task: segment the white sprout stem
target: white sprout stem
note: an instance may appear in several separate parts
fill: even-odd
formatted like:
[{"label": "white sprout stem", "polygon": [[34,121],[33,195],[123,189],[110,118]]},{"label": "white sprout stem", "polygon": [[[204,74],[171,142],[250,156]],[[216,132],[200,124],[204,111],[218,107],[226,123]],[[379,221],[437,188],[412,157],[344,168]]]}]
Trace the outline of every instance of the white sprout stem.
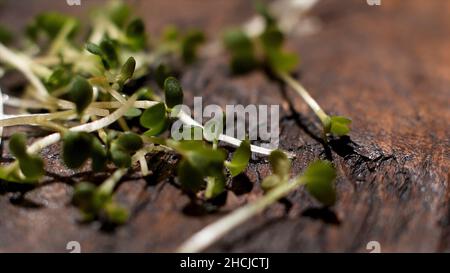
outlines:
[{"label": "white sprout stem", "polygon": [[[113,191],[115,187],[117,184],[128,171],[128,168],[121,168],[119,169],[118,169],[100,185],[99,190],[102,193],[110,195]],[[150,145],[142,148],[135,153],[132,157],[132,164],[135,164],[136,162],[140,162],[141,166],[141,170],[143,167],[143,165],[148,169],[146,162],[145,162],[142,166],[141,160],[142,156],[150,152],[154,149],[154,145]]]},{"label": "white sprout stem", "polygon": [[271,190],[267,194],[256,201],[246,205],[232,212],[226,216],[211,224],[205,227],[193,235],[178,248],[176,252],[183,253],[194,253],[203,251],[222,238],[229,232],[240,225],[263,211],[269,206],[285,196],[303,184],[303,180],[300,178],[296,178],[287,183],[279,186]]},{"label": "white sprout stem", "polygon": [[0,119],[0,127],[4,127],[22,125],[34,125],[34,124],[38,125],[42,124],[47,121],[55,119],[69,118],[72,116],[76,116],[75,110],[68,110],[59,112],[42,114],[33,114],[15,115],[11,116],[5,115]]},{"label": "white sprout stem", "polygon": [[132,164],[139,162],[141,168],[141,172],[143,176],[147,176],[150,173],[148,167],[145,155],[155,150],[155,146],[152,144],[149,145],[144,147],[136,152],[132,157]]},{"label": "white sprout stem", "polygon": [[[137,93],[129,98],[129,100],[114,112],[108,116],[101,119],[96,120],[90,123],[83,124],[75,127],[70,128],[71,131],[79,131],[92,132],[108,126],[116,121],[125,114],[128,110],[133,105],[137,98],[138,94]],[[30,146],[28,147],[27,152],[31,154],[37,153],[44,148],[59,141],[61,138],[61,133],[54,133],[47,136],[35,142]]]},{"label": "white sprout stem", "polygon": [[0,60],[5,62],[9,64],[14,67],[25,75],[25,76],[31,83],[35,88],[37,93],[36,98],[42,101],[46,101],[49,97],[48,93],[45,87],[38,77],[34,74],[31,68],[29,63],[24,56],[17,54],[10,50],[1,43],[0,44]]},{"label": "white sprout stem", "polygon": [[[5,95],[2,96],[4,104],[10,106],[18,108],[41,109],[45,109],[50,110],[54,108],[51,105],[45,104],[37,101],[31,100],[22,99]],[[114,107],[110,106],[111,107],[100,107],[104,105],[108,106],[108,101],[103,104],[99,104],[91,103],[89,107],[85,110],[86,114],[93,115],[101,116],[105,116],[109,115],[109,111],[102,108],[108,108],[115,109],[119,108],[122,104],[114,104]],[[60,99],[58,102],[60,108],[64,110],[70,110],[75,109],[75,105],[71,102],[65,101]]]},{"label": "white sprout stem", "polygon": [[128,169],[126,168],[121,168],[119,169],[118,169],[100,185],[99,190],[101,192],[105,194],[110,195],[113,191],[116,185],[120,180],[128,171]]},{"label": "white sprout stem", "polygon": [[52,108],[51,106],[38,101],[25,99],[14,97],[7,95],[3,95],[2,98],[4,105],[7,105],[13,107],[19,108],[40,109],[48,109]]},{"label": "white sprout stem", "polygon": [[283,72],[279,72],[278,74],[281,78],[283,80],[295,90],[303,99],[315,113],[323,123],[325,123],[328,117],[328,116],[314,99],[302,85],[291,76],[288,74]]},{"label": "white sprout stem", "polygon": [[[112,101],[110,102],[94,102],[90,105],[93,107],[105,109],[112,109],[119,108],[123,103],[116,101]],[[138,108],[145,109],[153,106],[159,103],[160,102],[154,101],[136,101],[133,105],[133,107]]]},{"label": "white sprout stem", "polygon": [[107,88],[107,92],[109,92],[116,100],[122,104],[126,102],[126,99],[116,90],[112,88]]}]

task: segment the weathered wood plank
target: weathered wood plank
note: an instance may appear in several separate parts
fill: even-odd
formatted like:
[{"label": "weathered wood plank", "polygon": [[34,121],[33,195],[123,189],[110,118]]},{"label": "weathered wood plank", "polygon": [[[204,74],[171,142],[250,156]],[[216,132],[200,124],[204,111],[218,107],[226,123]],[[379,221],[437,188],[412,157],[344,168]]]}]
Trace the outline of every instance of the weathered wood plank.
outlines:
[{"label": "weathered wood plank", "polygon": [[[382,1],[381,7],[370,7],[361,1],[323,0],[311,13],[323,22],[321,30],[313,35],[291,39],[290,47],[303,56],[299,76],[301,80],[326,110],[354,118],[351,140],[335,142],[329,152],[315,139],[318,134],[314,126],[314,117],[303,102],[288,89],[285,98],[279,86],[258,72],[242,77],[230,77],[224,56],[201,62],[189,69],[182,78],[188,101],[195,95],[203,95],[204,103],[231,104],[282,104],[282,147],[296,153],[293,172],[299,172],[314,158],[331,156],[339,171],[338,187],[339,201],[332,211],[319,210],[314,200],[301,190],[289,196],[288,201],[293,205],[287,213],[285,205],[277,204],[212,247],[210,251],[314,251],[365,251],[366,243],[373,240],[381,242],[382,251],[450,251],[450,216],[448,178],[449,171],[450,99],[450,35],[450,2],[438,0]],[[78,212],[69,204],[71,188],[70,173],[64,171],[58,160],[58,147],[52,147],[44,151],[49,171],[55,174],[46,186],[28,192],[21,198],[18,190],[5,189],[0,192],[0,251],[64,251],[67,241],[78,240],[85,251],[171,251],[194,232],[229,211],[261,195],[259,182],[269,171],[265,160],[254,160],[246,173],[246,177],[232,183],[241,191],[230,192],[225,206],[216,215],[197,210],[173,183],[172,170],[177,158],[168,155],[162,163],[155,157],[150,164],[157,174],[147,181],[130,176],[118,189],[117,198],[132,209],[133,217],[129,223],[113,232],[100,231],[97,224],[81,225],[75,221]],[[227,25],[240,23],[251,14],[251,6],[243,1],[211,1],[179,0],[175,1],[134,1],[145,15],[151,31],[159,31],[165,23],[206,27],[211,36]],[[19,11],[29,14],[48,8],[50,4],[23,7],[21,3],[6,1],[0,12],[0,21],[23,23],[27,16],[13,16]],[[171,3],[176,3],[179,8],[172,10]],[[9,158],[4,147],[3,160]],[[75,179],[90,177],[88,173]],[[82,11],[67,9],[77,14]]]}]

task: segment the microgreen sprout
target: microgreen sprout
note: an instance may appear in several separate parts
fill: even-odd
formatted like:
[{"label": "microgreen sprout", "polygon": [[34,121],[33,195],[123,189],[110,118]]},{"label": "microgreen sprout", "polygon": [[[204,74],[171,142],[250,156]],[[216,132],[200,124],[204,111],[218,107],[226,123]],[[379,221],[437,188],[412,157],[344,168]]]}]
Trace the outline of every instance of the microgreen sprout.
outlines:
[{"label": "microgreen sprout", "polygon": [[265,187],[266,191],[263,197],[232,212],[228,215],[207,226],[192,236],[184,243],[179,247],[178,252],[199,252],[204,250],[219,240],[228,233],[241,224],[247,221],[265,209],[301,186],[305,185],[309,193],[326,206],[334,205],[335,199],[335,191],[334,180],[336,176],[335,170],[331,163],[327,161],[319,160],[312,163],[307,167],[303,174],[289,180],[290,164],[283,152],[275,151],[269,156],[273,174],[265,178],[263,183],[270,184],[269,188]]},{"label": "microgreen sprout", "polygon": [[225,33],[224,40],[225,48],[230,52],[231,58],[230,65],[233,72],[239,74],[248,72],[256,68],[261,67],[266,68],[275,76],[295,90],[300,97],[305,101],[314,112],[321,122],[323,130],[323,138],[327,142],[327,135],[333,135],[338,137],[346,135],[350,132],[350,126],[351,120],[342,116],[331,116],[326,113],[304,87],[295,79],[291,76],[291,72],[296,69],[299,62],[299,58],[296,54],[285,51],[283,47],[285,36],[279,27],[276,19],[270,12],[266,6],[258,2],[257,6],[257,10],[263,18],[265,22],[265,27],[263,32],[257,37],[253,39],[246,34],[243,30],[237,29],[232,29]]},{"label": "microgreen sprout", "polygon": [[[183,103],[183,90],[178,80],[173,76],[177,66],[170,66],[175,61],[188,64],[196,60],[197,50],[206,38],[199,30],[190,30],[185,33],[173,28],[170,36],[166,31],[159,44],[149,45],[143,21],[138,18],[131,18],[130,7],[116,1],[101,12],[97,12],[94,18],[90,37],[84,46],[77,44],[77,38],[81,25],[77,19],[54,12],[38,15],[27,28],[27,37],[38,50],[38,55],[29,55],[27,50],[15,51],[0,43],[0,62],[23,73],[31,84],[26,87],[28,98],[9,97],[4,103],[16,107],[33,109],[34,113],[4,116],[0,120],[0,127],[23,125],[42,126],[55,132],[36,141],[27,147],[25,135],[12,135],[10,142],[10,150],[16,161],[0,168],[0,178],[5,181],[37,184],[44,175],[44,162],[37,154],[44,148],[62,140],[61,158],[67,168],[75,170],[84,167],[87,162],[91,162],[90,168],[96,172],[105,170],[107,166],[115,167],[117,171],[98,188],[91,184],[82,183],[78,185],[74,199],[88,219],[101,219],[108,215],[107,219],[121,222],[127,217],[112,201],[113,188],[135,163],[139,163],[143,175],[149,175],[149,170],[144,156],[161,143],[181,154],[182,158],[178,168],[179,181],[186,192],[203,193],[204,199],[213,199],[226,189],[227,169],[233,177],[246,169],[250,155],[250,149],[260,151],[248,142],[220,135],[214,137],[212,146],[202,141],[175,141],[167,138],[157,142],[154,137],[166,132],[175,116],[190,126],[197,126],[196,122],[175,107]],[[128,90],[127,84],[150,73],[156,67],[155,80],[164,92],[163,102],[151,89],[144,86],[136,91]],[[219,140],[239,147],[231,161],[226,161],[226,151],[216,146]],[[136,124],[133,119],[141,121]]]},{"label": "microgreen sprout", "polygon": [[9,144],[9,148],[12,154],[12,155],[16,157],[19,163],[20,171],[13,167],[9,170],[8,176],[14,180],[18,181],[27,182],[33,182],[37,180],[44,175],[44,162],[39,156],[28,153],[26,149],[26,137],[22,134],[17,133],[11,136]]},{"label": "microgreen sprout", "polygon": [[[96,12],[92,20],[89,39],[82,44],[78,43],[82,25],[77,19],[58,13],[45,13],[38,16],[27,28],[26,34],[34,50],[27,48],[13,50],[3,44],[5,36],[0,29],[0,61],[6,68],[20,71],[29,82],[24,98],[10,96],[3,102],[20,110],[32,109],[34,113],[1,116],[0,127],[27,125],[44,127],[52,132],[27,146],[27,139],[25,134],[14,134],[9,141],[9,148],[16,161],[0,167],[0,180],[16,183],[32,183],[37,186],[45,175],[44,160],[39,157],[40,151],[46,147],[61,142],[61,158],[68,169],[90,168],[95,172],[114,172],[98,186],[89,182],[76,182],[73,203],[79,207],[85,220],[98,220],[121,225],[130,215],[114,198],[114,191],[125,175],[139,166],[143,177],[152,173],[147,164],[146,155],[153,152],[170,150],[180,155],[176,180],[184,191],[189,195],[207,202],[221,195],[227,188],[227,182],[245,171],[249,163],[252,152],[268,156],[274,173],[261,183],[266,195],[261,200],[239,210],[223,220],[224,225],[211,239],[218,238],[231,229],[301,185],[305,185],[309,193],[325,205],[331,205],[335,202],[333,181],[334,170],[329,163],[320,161],[311,165],[301,177],[289,180],[291,154],[252,145],[249,140],[242,141],[220,133],[208,135],[210,126],[219,127],[223,124],[208,123],[204,127],[178,108],[184,98],[182,85],[174,76],[179,74],[179,68],[196,60],[198,47],[206,40],[204,34],[197,30],[190,30],[185,33],[173,27],[168,28],[160,39],[148,39],[144,23],[140,18],[132,17],[130,8],[119,0]],[[267,30],[260,38],[265,56],[265,60],[282,79],[294,86],[288,73],[295,67],[294,56],[281,50],[283,36],[269,15],[264,13],[267,21]],[[232,51],[233,65],[237,72],[244,72],[260,65],[259,55],[255,53],[256,43],[238,31],[227,36],[227,47]],[[174,140],[165,134],[176,119],[195,130],[201,130],[205,140]],[[327,123],[328,132],[339,135],[347,133],[348,120],[338,117],[328,117]],[[228,152],[218,143],[222,142],[238,147],[228,161]],[[162,90],[153,90],[141,83],[142,77],[154,82]],[[208,240],[202,247],[212,243]],[[158,91],[165,95],[160,97]]]}]

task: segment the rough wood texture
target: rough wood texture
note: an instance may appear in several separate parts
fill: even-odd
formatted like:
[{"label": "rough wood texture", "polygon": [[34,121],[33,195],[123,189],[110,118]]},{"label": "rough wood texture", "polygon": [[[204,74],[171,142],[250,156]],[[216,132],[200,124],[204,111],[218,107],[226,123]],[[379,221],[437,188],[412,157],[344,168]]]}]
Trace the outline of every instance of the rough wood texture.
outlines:
[{"label": "rough wood texture", "polygon": [[[339,171],[338,185],[339,201],[332,211],[323,210],[302,190],[295,192],[282,203],[274,205],[263,214],[237,229],[209,250],[238,252],[271,251],[315,252],[328,251],[365,252],[368,241],[379,241],[383,251],[450,251],[449,135],[450,69],[450,2],[441,0],[421,1],[383,0],[380,7],[368,7],[364,1],[323,0],[311,13],[322,21],[322,29],[315,34],[291,40],[289,46],[303,57],[299,78],[324,108],[333,113],[347,115],[353,118],[353,129],[350,139],[334,142],[328,152],[317,140],[316,121],[306,105],[289,90],[282,90],[279,85],[256,72],[244,77],[230,77],[224,56],[200,62],[187,70],[182,79],[189,103],[194,95],[203,95],[204,103],[231,104],[282,104],[281,146],[295,153],[294,172],[299,173],[312,159],[331,156]],[[171,251],[197,230],[228,212],[261,196],[259,181],[270,172],[265,160],[255,159],[244,175],[233,181],[224,206],[217,213],[206,213],[188,199],[173,183],[173,167],[177,158],[171,155],[157,155],[149,160],[155,175],[146,180],[130,176],[117,189],[117,199],[132,210],[133,216],[129,223],[113,232],[101,231],[96,223],[82,225],[76,222],[79,213],[69,202],[73,182],[90,176],[101,181],[102,174],[93,175],[87,171],[70,178],[73,173],[65,171],[58,158],[58,146],[43,150],[50,176],[44,186],[31,190],[9,187],[0,189],[0,251],[64,251],[67,241],[79,241],[84,252]],[[148,22],[150,31],[159,31],[165,23],[204,27],[211,36],[228,24],[237,24],[252,14],[250,2],[238,0],[215,1],[180,0],[176,1],[134,1]],[[0,22],[20,25],[35,12],[49,8],[62,9],[64,4],[55,6],[51,0],[25,6],[17,1],[7,1],[0,9]],[[3,147],[3,161],[9,161],[7,149]],[[81,14],[80,8],[66,9],[70,12]],[[175,9],[170,8],[172,2],[179,6]]]}]

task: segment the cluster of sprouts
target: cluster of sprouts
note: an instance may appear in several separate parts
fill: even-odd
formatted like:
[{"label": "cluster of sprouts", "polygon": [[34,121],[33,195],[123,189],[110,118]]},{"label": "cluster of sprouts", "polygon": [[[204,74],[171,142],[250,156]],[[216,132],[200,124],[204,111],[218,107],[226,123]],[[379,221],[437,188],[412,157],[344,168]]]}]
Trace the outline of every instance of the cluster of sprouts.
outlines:
[{"label": "cluster of sprouts", "polygon": [[[183,89],[177,78],[182,72],[183,67],[196,61],[198,47],[205,42],[205,36],[198,30],[181,31],[174,27],[168,27],[160,37],[149,37],[142,19],[134,17],[129,6],[119,1],[114,1],[107,6],[94,12],[90,25],[86,29],[77,18],[53,12],[39,14],[28,26],[20,50],[13,49],[7,44],[16,38],[0,27],[0,61],[2,72],[12,70],[20,72],[28,80],[22,94],[2,95],[3,104],[15,108],[19,114],[1,116],[0,128],[24,125],[44,128],[49,134],[31,143],[25,134],[15,133],[9,138],[8,145],[14,161],[0,167],[0,183],[19,183],[39,186],[45,175],[45,165],[40,153],[44,148],[61,142],[60,158],[68,169],[90,168],[94,172],[107,172],[111,175],[99,185],[87,180],[75,183],[73,204],[79,207],[85,221],[100,221],[118,225],[125,223],[129,217],[127,210],[114,201],[114,190],[123,177],[131,170],[141,172],[142,176],[151,175],[145,156],[160,151],[180,154],[176,180],[182,190],[194,198],[207,201],[217,197],[226,191],[230,179],[244,172],[253,152],[268,156],[273,172],[260,183],[266,194],[259,200],[241,208],[195,235],[181,247],[179,251],[200,251],[243,222],[304,184],[308,192],[325,206],[332,206],[336,199],[334,183],[335,170],[330,162],[321,160],[311,163],[303,174],[291,179],[291,164],[288,154],[279,150],[274,151],[252,145],[248,140],[241,141],[225,135],[214,136],[212,143],[205,140],[173,140],[168,133],[171,124],[177,119],[192,127],[205,128],[175,106],[183,104]],[[259,67],[266,67],[277,77],[293,88],[316,113],[323,125],[324,139],[329,135],[341,136],[348,133],[350,120],[344,117],[327,115],[310,95],[289,73],[297,66],[297,55],[283,51],[284,37],[275,19],[263,5],[257,9],[265,19],[266,27],[260,37],[251,38],[239,29],[225,33],[225,46],[231,54],[231,70],[236,73],[243,73]],[[218,142],[224,142],[237,148],[230,157]]]}]

